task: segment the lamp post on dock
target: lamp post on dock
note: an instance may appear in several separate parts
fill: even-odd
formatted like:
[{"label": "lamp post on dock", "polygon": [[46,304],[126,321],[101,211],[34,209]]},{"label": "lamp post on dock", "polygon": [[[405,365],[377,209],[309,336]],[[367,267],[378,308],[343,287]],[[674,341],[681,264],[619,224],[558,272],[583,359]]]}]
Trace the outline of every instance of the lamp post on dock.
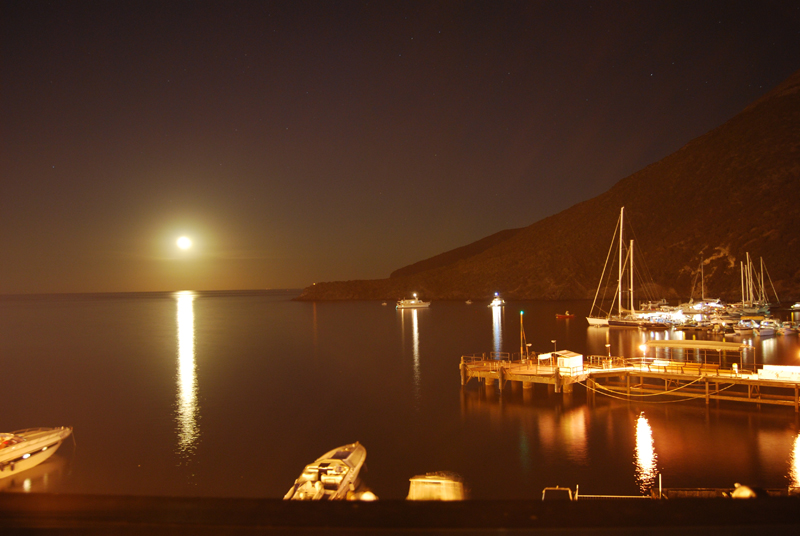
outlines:
[{"label": "lamp post on dock", "polygon": [[556,345],[557,341],[555,340],[551,340],[551,343],[555,344],[554,345],[554,354],[556,351]]}]

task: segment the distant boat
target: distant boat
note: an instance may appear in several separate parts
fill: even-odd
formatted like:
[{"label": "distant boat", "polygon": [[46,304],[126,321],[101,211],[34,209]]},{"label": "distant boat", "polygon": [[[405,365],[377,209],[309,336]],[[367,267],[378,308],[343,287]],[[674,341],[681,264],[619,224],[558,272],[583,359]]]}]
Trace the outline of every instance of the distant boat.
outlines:
[{"label": "distant boat", "polygon": [[424,308],[429,307],[431,302],[425,302],[417,298],[417,294],[413,293],[413,299],[402,299],[398,301],[396,307],[397,309],[414,308]]},{"label": "distant boat", "polygon": [[471,299],[468,299],[465,303],[469,305],[471,305],[473,303]]},{"label": "distant boat", "polygon": [[284,497],[284,500],[343,500],[348,498],[348,494],[355,491],[359,472],[364,463],[366,456],[366,448],[358,442],[339,447],[326,453],[312,463],[306,466],[298,479]]},{"label": "distant boat", "polygon": [[570,314],[568,310],[564,313],[556,313],[556,315],[555,315],[557,319],[567,319],[572,318],[576,315]]},{"label": "distant boat", "polygon": [[59,427],[57,428],[33,428],[7,433],[0,433],[0,479],[5,478],[34,467],[52,456],[61,444],[72,432],[72,427]]},{"label": "distant boat", "polygon": [[500,307],[505,305],[505,303],[503,299],[499,297],[499,293],[495,292],[495,296],[488,306],[489,307]]},{"label": "distant boat", "polygon": [[387,306],[387,302],[383,302],[382,305],[383,306]]}]

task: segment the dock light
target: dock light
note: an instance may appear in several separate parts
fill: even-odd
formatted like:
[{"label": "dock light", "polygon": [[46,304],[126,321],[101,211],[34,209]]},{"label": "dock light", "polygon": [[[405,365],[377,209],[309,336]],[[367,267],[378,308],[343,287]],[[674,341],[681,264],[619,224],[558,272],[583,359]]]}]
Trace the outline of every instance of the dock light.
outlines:
[{"label": "dock light", "polygon": [[639,346],[639,349],[644,353],[646,353],[648,348],[646,344],[643,344]]},{"label": "dock light", "polygon": [[30,453],[27,453],[22,456],[23,459],[26,459],[30,457]]},{"label": "dock light", "polygon": [[551,340],[551,343],[554,344],[554,354],[556,351],[556,345],[557,341],[555,340]]},{"label": "dock light", "polygon": [[605,346],[607,350],[608,357],[612,357],[610,355],[610,346],[611,346],[608,342]]}]

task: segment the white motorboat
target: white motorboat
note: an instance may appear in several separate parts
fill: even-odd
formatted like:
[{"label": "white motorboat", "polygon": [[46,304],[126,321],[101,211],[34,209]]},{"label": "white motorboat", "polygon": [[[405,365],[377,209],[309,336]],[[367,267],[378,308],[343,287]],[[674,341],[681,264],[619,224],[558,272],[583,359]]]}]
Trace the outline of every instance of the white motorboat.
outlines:
[{"label": "white motorboat", "polygon": [[52,456],[61,444],[72,432],[72,427],[59,427],[57,428],[33,428],[7,433],[0,433],[0,479],[2,479],[34,467]]},{"label": "white motorboat", "polygon": [[426,302],[419,300],[416,293],[413,293],[413,299],[403,299],[398,301],[396,307],[397,309],[414,308],[424,308],[429,307],[431,302]]},{"label": "white motorboat", "polygon": [[754,329],[754,334],[761,337],[767,337],[775,335],[776,331],[781,327],[775,320],[771,319],[763,319]]},{"label": "white motorboat", "polygon": [[307,466],[291,488],[284,497],[284,500],[344,500],[355,491],[359,472],[364,463],[366,456],[366,448],[358,442],[339,447],[328,452]]},{"label": "white motorboat", "polygon": [[784,321],[777,330],[780,335],[788,335],[792,334],[797,333],[797,326],[789,321]]},{"label": "white motorboat", "polygon": [[487,307],[500,307],[505,305],[505,303],[503,299],[499,297],[499,293],[495,292],[495,294],[494,298]]}]

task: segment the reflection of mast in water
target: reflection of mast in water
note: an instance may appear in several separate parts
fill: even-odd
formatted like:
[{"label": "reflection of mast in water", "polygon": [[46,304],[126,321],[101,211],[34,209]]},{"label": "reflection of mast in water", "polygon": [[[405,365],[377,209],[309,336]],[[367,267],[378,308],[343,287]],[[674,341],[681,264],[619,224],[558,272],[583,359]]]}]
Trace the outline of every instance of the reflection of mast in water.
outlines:
[{"label": "reflection of mast in water", "polygon": [[182,456],[187,457],[193,452],[199,433],[196,420],[198,410],[197,403],[197,386],[195,364],[195,341],[193,303],[194,296],[191,292],[186,291],[177,293],[177,328],[178,350],[178,372],[177,376],[178,388],[177,397],[178,447],[178,451]]},{"label": "reflection of mast in water", "polygon": [[421,376],[420,367],[419,344],[418,309],[411,309],[412,317],[412,333],[413,349],[414,371],[415,398],[419,401],[421,394]]},{"label": "reflection of mast in water", "polygon": [[317,303],[313,301],[312,306],[312,330],[313,346],[314,356],[317,357],[318,343],[318,335],[317,312]]},{"label": "reflection of mast in water", "polygon": [[657,472],[657,456],[653,445],[652,428],[642,412],[637,420],[636,429],[636,442],[635,455],[636,477],[640,490],[642,494],[647,494],[654,485],[656,480]]},{"label": "reflection of mast in water", "polygon": [[492,307],[493,325],[493,329],[494,351],[496,355],[502,352],[503,345],[502,322],[502,307]]},{"label": "reflection of mast in water", "polygon": [[792,454],[790,457],[790,486],[795,487],[800,487],[800,432],[795,438]]}]

